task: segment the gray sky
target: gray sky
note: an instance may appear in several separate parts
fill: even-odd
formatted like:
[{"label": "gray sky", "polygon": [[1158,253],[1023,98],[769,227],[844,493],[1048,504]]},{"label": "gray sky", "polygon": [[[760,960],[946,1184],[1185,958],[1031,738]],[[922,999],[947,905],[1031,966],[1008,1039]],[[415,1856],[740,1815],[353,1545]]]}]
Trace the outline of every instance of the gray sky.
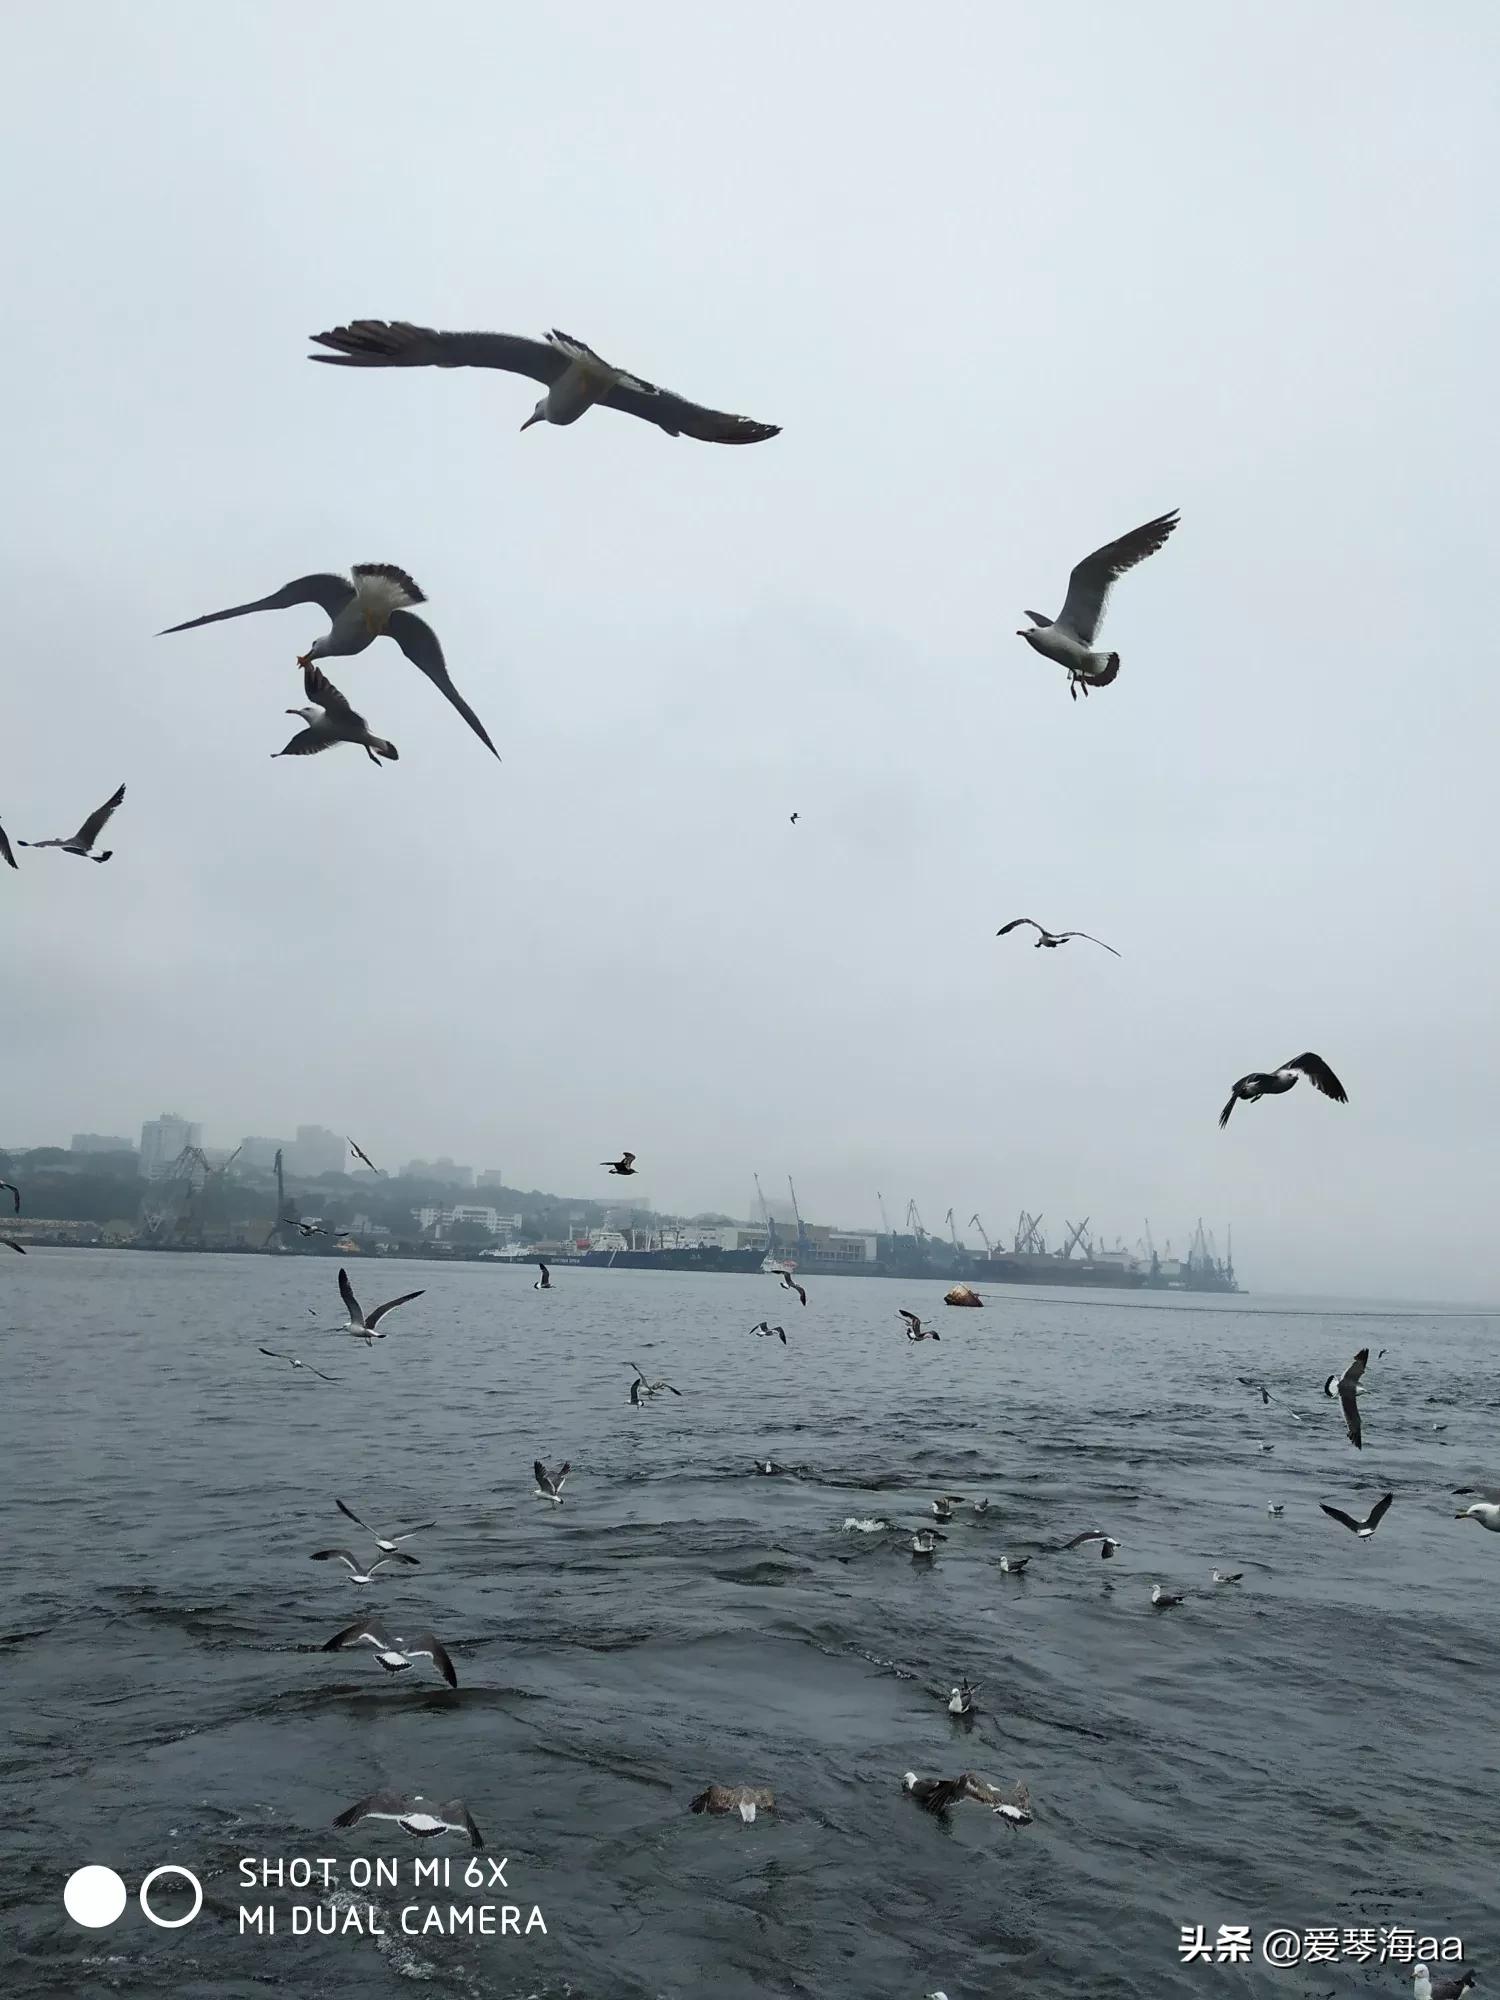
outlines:
[{"label": "gray sky", "polygon": [[[17,9],[8,22],[4,541],[8,614],[0,814],[13,837],[66,833],[124,778],[108,869],[42,854],[0,883],[0,1009],[9,1050],[0,1137],[34,1143],[178,1109],[219,1141],[314,1120],[355,1131],[376,1158],[447,1153],[562,1192],[607,1188],[594,1163],[629,1145],[659,1206],[744,1208],[752,1168],[824,1221],[871,1222],[876,1196],[1009,1229],[1020,1206],[1182,1245],[1193,1218],[1230,1219],[1253,1288],[1496,1296],[1494,765],[1500,711],[1487,624],[1494,566],[1491,10],[1394,6],[681,6],[128,5]],[[610,412],[519,436],[535,387],[482,371],[362,373],[309,366],[306,334],[361,315],[537,334],[555,323],[659,383],[786,427],[749,450],[675,441]],[[275,764],[315,609],[156,639],[160,627],[362,559],[400,562],[422,583],[452,671],[503,752],[497,765],[389,643],[333,674],[403,755],[379,773],[354,752]],[[1103,633],[1123,671],[1086,704],[1015,636],[1024,604],[1056,610],[1074,559],[1172,505],[1179,533],[1119,588]],[[1307,1089],[1214,1123],[1233,1078],[1313,1047],[1350,1088],[1346,1110]],[[1021,912],[1119,945],[1040,954],[993,931]]]}]

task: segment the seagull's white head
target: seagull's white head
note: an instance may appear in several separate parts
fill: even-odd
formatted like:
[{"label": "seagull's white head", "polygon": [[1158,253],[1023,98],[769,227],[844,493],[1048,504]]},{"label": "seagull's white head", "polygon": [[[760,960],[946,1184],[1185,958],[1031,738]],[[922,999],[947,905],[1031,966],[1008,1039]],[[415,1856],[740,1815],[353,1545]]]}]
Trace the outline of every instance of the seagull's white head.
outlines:
[{"label": "seagull's white head", "polygon": [[285,712],[290,715],[301,717],[310,725],[318,721],[324,711],[314,707],[306,706],[302,707],[289,708]]},{"label": "seagull's white head", "polygon": [[547,413],[548,398],[544,396],[537,403],[532,414],[521,427],[522,432],[536,423],[546,421]]},{"label": "seagull's white head", "polygon": [[916,1772],[908,1771],[903,1776],[903,1789],[908,1792],[912,1790],[918,1781]]}]

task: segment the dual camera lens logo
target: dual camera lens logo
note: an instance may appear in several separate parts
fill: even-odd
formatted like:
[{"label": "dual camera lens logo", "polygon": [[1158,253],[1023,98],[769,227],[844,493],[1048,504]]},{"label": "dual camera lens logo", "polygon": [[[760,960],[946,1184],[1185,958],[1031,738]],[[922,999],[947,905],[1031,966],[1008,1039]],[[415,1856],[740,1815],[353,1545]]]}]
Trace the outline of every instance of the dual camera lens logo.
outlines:
[{"label": "dual camera lens logo", "polygon": [[[69,1876],[63,1891],[64,1908],[75,1923],[89,1929],[104,1929],[118,1922],[128,1900],[127,1886],[119,1874],[107,1866],[95,1864],[82,1867]],[[142,1913],[157,1927],[170,1929],[183,1928],[197,1918],[204,1896],[201,1883],[189,1869],[171,1864],[155,1867],[142,1881],[137,1896]],[[147,1892],[163,1878],[178,1878],[191,1887],[193,1903],[185,1915],[170,1918],[156,1913],[151,1906]]]}]

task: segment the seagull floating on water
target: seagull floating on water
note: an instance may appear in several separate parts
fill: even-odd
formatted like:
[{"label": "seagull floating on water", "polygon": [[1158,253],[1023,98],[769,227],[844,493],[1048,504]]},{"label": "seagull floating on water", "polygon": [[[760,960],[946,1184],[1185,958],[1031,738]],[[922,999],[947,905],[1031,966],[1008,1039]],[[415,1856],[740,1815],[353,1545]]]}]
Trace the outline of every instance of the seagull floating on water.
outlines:
[{"label": "seagull floating on water", "polygon": [[1015,1557],[1003,1554],[1000,1559],[999,1566],[1002,1573],[1011,1574],[1020,1574],[1025,1570],[1031,1560],[1030,1556]]},{"label": "seagull floating on water", "polygon": [[112,858],[113,849],[94,854],[92,849],[113,813],[125,797],[126,787],[122,784],[109,800],[87,818],[76,834],[70,837],[35,841],[17,841],[16,845],[35,849],[54,848],[102,864]]},{"label": "seagull floating on water", "polygon": [[308,337],[333,353],[308,356],[309,360],[346,367],[480,367],[516,373],[548,386],[522,430],[538,422],[568,426],[596,404],[648,420],[670,436],[683,435],[709,442],[744,445],[777,436],[779,427],[697,405],[603,360],[583,342],[555,328],[542,340],[489,332],[447,332],[402,322],[360,320]]},{"label": "seagull floating on water", "polygon": [[451,1688],[457,1689],[458,1679],[451,1657],[431,1632],[417,1632],[408,1637],[392,1636],[378,1620],[354,1621],[337,1633],[322,1646],[324,1651],[340,1650],[363,1644],[374,1646],[377,1663],[388,1672],[395,1673],[411,1668],[416,1659],[427,1657]]},{"label": "seagull floating on water", "polygon": [[259,1350],[263,1355],[288,1362],[295,1369],[304,1369],[325,1381],[334,1382],[339,1378],[328,1375],[304,1362],[298,1357],[275,1350],[260,1347]]},{"label": "seagull floating on water", "polygon": [[1339,1103],[1347,1103],[1347,1095],[1340,1081],[1320,1056],[1310,1051],[1292,1059],[1274,1072],[1252,1072],[1236,1081],[1218,1122],[1221,1129],[1226,1126],[1237,1101],[1254,1102],[1266,1095],[1279,1095],[1291,1090],[1302,1075],[1306,1077],[1320,1093]]},{"label": "seagull floating on water", "polygon": [[758,1459],[755,1463],[755,1471],[759,1474],[765,1476],[771,1476],[783,1473],[787,1469],[769,1458],[762,1461]]},{"label": "seagull floating on water", "polygon": [[1362,1348],[1342,1375],[1329,1375],[1323,1386],[1323,1393],[1330,1398],[1337,1395],[1344,1417],[1349,1438],[1354,1446],[1362,1449],[1362,1427],[1358,1401],[1358,1386],[1369,1358],[1369,1348]]},{"label": "seagull floating on water", "polygon": [[911,1551],[914,1557],[931,1558],[936,1555],[936,1543],[948,1539],[937,1530],[924,1527],[914,1531],[910,1545]]},{"label": "seagull floating on water", "polygon": [[1283,1515],[1285,1510],[1283,1503],[1270,1503],[1267,1507],[1267,1512],[1270,1517],[1278,1517]]},{"label": "seagull floating on water", "polygon": [[973,1712],[973,1697],[981,1690],[976,1686],[971,1686],[965,1677],[958,1686],[951,1688],[946,1705],[949,1713],[957,1717],[967,1717]]},{"label": "seagull floating on water", "polygon": [[1212,1573],[1212,1583],[1218,1586],[1239,1584],[1243,1579],[1243,1572],[1227,1573],[1215,1568]]},{"label": "seagull floating on water", "polygon": [[549,1473],[541,1461],[534,1461],[534,1473],[536,1484],[535,1497],[547,1500],[558,1506],[563,1505],[562,1490],[571,1469],[570,1462],[565,1462],[553,1473]]},{"label": "seagull floating on water", "polygon": [[363,1313],[354,1294],[345,1269],[340,1268],[338,1275],[339,1291],[350,1316],[344,1327],[336,1329],[364,1339],[369,1346],[376,1339],[389,1337],[379,1329],[379,1324],[383,1317],[399,1306],[424,1295],[424,1288],[396,1297],[372,1309],[367,1315]]},{"label": "seagull floating on water", "polygon": [[410,661],[431,680],[495,756],[499,757],[481,721],[453,684],[435,631],[407,607],[426,602],[425,594],[407,572],[392,564],[367,563],[351,566],[352,581],[334,573],[315,573],[293,580],[267,597],[195,618],[163,631],[164,636],[259,612],[312,604],[319,606],[330,620],[330,632],[297,658],[299,667],[321,659],[358,655],[382,635],[390,636]]},{"label": "seagull floating on water", "polygon": [[552,1289],[552,1284],[549,1267],[546,1262],[539,1260],[539,1267],[540,1275],[533,1285],[533,1289],[541,1290]]},{"label": "seagull floating on water", "polygon": [[1483,1528],[1492,1532],[1500,1532],[1500,1490],[1484,1489],[1486,1497],[1474,1502],[1454,1516],[1458,1520],[1473,1519]]},{"label": "seagull floating on water", "polygon": [[1089,934],[1080,932],[1053,934],[1030,918],[1019,918],[1010,921],[997,932],[996,936],[1004,936],[1022,926],[1030,926],[1038,932],[1035,949],[1055,949],[1073,939],[1078,938],[1093,942],[1117,956],[1121,955],[1116,949]]},{"label": "seagull floating on water", "polygon": [[372,734],[364,716],[355,711],[337,687],[322,673],[310,658],[302,662],[307,706],[287,709],[286,713],[302,717],[307,726],[295,735],[274,757],[314,755],[345,741],[365,748],[368,759],[379,767],[382,757],[395,762],[400,756],[394,744]]},{"label": "seagull floating on water", "polygon": [[1353,1532],[1363,1541],[1371,1538],[1395,1496],[1391,1493],[1387,1493],[1377,1501],[1363,1520],[1357,1520],[1345,1512],[1326,1503],[1319,1503],[1323,1512]]},{"label": "seagull floating on water", "polygon": [[391,1819],[405,1831],[419,1838],[433,1838],[448,1832],[464,1833],[476,1850],[484,1844],[480,1831],[463,1800],[455,1799],[440,1803],[429,1802],[421,1795],[402,1795],[389,1790],[371,1794],[339,1814],[333,1823],[335,1827],[348,1828],[364,1818]]},{"label": "seagull floating on water", "polygon": [[774,1796],[771,1790],[746,1786],[729,1787],[711,1784],[691,1800],[689,1808],[695,1814],[709,1813],[719,1815],[737,1812],[744,1824],[752,1824],[760,1810],[775,1810]]},{"label": "seagull floating on water", "polygon": [[[348,1504],[337,1498],[335,1504],[341,1513],[373,1538],[379,1550],[387,1554],[397,1554],[402,1543],[414,1537],[416,1533],[428,1531],[436,1525],[435,1521],[428,1521],[389,1537],[383,1536],[366,1524]],[[415,1564],[418,1559],[408,1555],[401,1558],[406,1561]]]},{"label": "seagull floating on water", "polygon": [[1160,1610],[1181,1605],[1184,1601],[1183,1595],[1170,1593],[1164,1590],[1159,1583],[1153,1583],[1150,1600],[1153,1607]]},{"label": "seagull floating on water", "polygon": [[996,1814],[1016,1825],[1031,1824],[1032,1816],[1027,1788],[1020,1784],[1009,1794],[969,1771],[952,1780],[919,1777],[915,1772],[907,1771],[903,1777],[903,1792],[934,1816],[945,1816],[953,1805],[967,1798],[989,1805]]},{"label": "seagull floating on water", "polygon": [[367,1564],[362,1564],[349,1550],[342,1548],[330,1548],[311,1553],[310,1560],[337,1560],[343,1562],[350,1571],[350,1581],[361,1586],[370,1584],[379,1569],[391,1563],[416,1564],[417,1559],[399,1550],[377,1556]]},{"label": "seagull floating on water", "polygon": [[608,1168],[610,1174],[618,1176],[629,1176],[634,1174],[636,1170],[633,1164],[636,1156],[633,1152],[624,1151],[619,1160],[614,1162],[601,1162],[600,1164]]},{"label": "seagull floating on water", "polygon": [[1037,652],[1068,669],[1070,695],[1076,700],[1080,687],[1086,696],[1090,688],[1109,684],[1118,676],[1120,655],[1091,651],[1113,581],[1162,547],[1178,522],[1178,510],[1171,510],[1091,553],[1072,569],[1065,604],[1056,621],[1034,611],[1026,611],[1033,628],[1018,632]]},{"label": "seagull floating on water", "polygon": [[1426,1962],[1418,1962],[1413,1970],[1414,1988],[1413,2000],[1457,2000],[1475,1981],[1475,1974],[1467,1969],[1461,1973],[1434,1979]]},{"label": "seagull floating on water", "polygon": [[933,1328],[925,1325],[918,1315],[908,1309],[898,1309],[898,1315],[906,1322],[905,1333],[908,1341],[917,1342],[930,1338],[935,1341],[940,1341],[940,1334]]}]

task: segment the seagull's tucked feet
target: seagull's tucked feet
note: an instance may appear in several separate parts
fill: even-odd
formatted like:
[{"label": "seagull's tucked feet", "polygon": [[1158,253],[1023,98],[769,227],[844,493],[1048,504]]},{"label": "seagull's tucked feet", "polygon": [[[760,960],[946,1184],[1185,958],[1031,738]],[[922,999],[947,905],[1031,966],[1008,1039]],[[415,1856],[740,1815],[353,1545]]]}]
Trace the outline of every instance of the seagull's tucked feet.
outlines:
[{"label": "seagull's tucked feet", "polygon": [[312,655],[309,653],[297,657],[296,664],[299,669],[304,671],[312,664]]}]

